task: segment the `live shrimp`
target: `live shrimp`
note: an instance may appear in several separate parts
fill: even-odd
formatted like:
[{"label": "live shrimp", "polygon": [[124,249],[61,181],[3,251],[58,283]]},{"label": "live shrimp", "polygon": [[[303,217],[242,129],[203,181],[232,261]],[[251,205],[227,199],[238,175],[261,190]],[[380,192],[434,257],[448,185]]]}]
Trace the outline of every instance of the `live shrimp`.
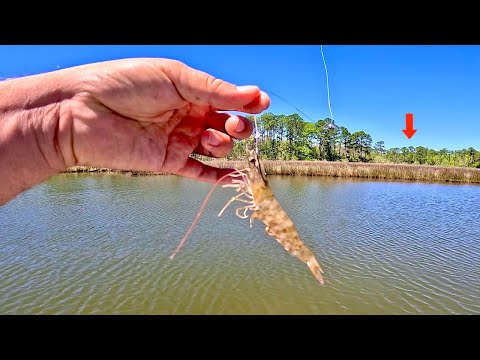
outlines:
[{"label": "live shrimp", "polygon": [[267,234],[274,237],[278,243],[282,245],[285,250],[305,263],[320,284],[324,285],[323,271],[313,253],[302,241],[293,222],[279,203],[275,197],[272,190],[269,186],[266,173],[262,163],[259,158],[257,152],[247,147],[246,151],[249,168],[240,170],[236,170],[220,178],[210,191],[194,221],[170,258],[172,259],[178,252],[191,232],[206,204],[213,190],[221,181],[227,177],[232,178],[230,183],[221,186],[225,188],[234,188],[238,195],[232,197],[221,210],[217,216],[221,216],[226,209],[234,202],[239,202],[244,205],[236,209],[236,215],[243,219],[249,218],[251,228],[255,219],[260,219],[266,226],[265,230]]}]

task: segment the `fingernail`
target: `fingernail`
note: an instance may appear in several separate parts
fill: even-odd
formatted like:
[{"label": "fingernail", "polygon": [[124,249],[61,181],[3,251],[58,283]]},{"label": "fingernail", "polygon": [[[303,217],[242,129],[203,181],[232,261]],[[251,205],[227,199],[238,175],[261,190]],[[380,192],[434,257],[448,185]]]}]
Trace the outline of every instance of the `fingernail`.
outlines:
[{"label": "fingernail", "polygon": [[243,121],[239,119],[237,125],[235,129],[235,132],[240,133],[245,130],[245,125]]},{"label": "fingernail", "polygon": [[237,90],[240,92],[252,92],[254,90],[259,90],[258,86],[248,85],[246,86],[237,86]]},{"label": "fingernail", "polygon": [[209,142],[208,140],[209,145],[214,146],[219,146],[221,144],[221,140],[215,135],[211,133],[209,135]]}]

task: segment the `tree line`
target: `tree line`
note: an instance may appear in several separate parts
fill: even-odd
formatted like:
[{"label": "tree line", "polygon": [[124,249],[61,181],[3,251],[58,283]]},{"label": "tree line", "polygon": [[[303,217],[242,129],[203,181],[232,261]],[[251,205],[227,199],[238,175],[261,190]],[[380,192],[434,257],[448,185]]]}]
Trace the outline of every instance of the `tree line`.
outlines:
[{"label": "tree line", "polygon": [[[480,168],[480,152],[472,147],[459,150],[436,150],[421,146],[416,147],[386,148],[384,141],[373,142],[371,135],[363,131],[352,132],[344,126],[337,127],[329,117],[315,122],[304,121],[298,114],[284,115],[276,115],[272,113],[265,113],[257,117],[258,135],[258,147],[263,159],[276,160],[315,160],[361,162],[398,163],[469,167]],[[254,136],[249,139],[235,142],[234,148],[228,159],[232,160],[243,159],[245,155],[245,145],[254,146]],[[250,120],[254,122],[253,116],[247,116]]]}]

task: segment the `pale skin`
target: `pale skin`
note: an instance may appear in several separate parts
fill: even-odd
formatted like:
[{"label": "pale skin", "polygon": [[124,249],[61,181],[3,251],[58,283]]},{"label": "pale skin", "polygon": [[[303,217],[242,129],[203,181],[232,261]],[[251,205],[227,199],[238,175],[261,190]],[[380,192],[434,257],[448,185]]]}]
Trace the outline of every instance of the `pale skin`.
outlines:
[{"label": "pale skin", "polygon": [[232,170],[211,167],[189,157],[193,153],[214,157],[224,157],[233,149],[233,139],[245,139],[252,134],[252,123],[242,116],[234,116],[222,111],[233,111],[256,115],[268,108],[271,99],[256,86],[236,86],[174,60],[150,58],[120,60],[91,64],[0,82],[0,206],[6,203],[22,192],[75,165],[146,171],[166,172],[201,181],[214,182]]}]

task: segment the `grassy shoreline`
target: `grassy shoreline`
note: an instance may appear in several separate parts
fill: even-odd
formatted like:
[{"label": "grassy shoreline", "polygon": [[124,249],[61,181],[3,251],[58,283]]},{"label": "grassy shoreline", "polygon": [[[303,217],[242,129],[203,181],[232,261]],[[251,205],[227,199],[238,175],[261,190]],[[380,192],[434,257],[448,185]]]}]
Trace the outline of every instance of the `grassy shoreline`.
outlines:
[{"label": "grassy shoreline", "polygon": [[[267,173],[271,175],[287,175],[320,176],[393,180],[409,180],[431,182],[447,182],[480,184],[480,169],[423,165],[397,164],[371,163],[330,162],[322,161],[283,161],[265,160],[264,163]],[[82,166],[78,166],[67,169],[66,173],[78,173],[87,172],[96,173],[100,172],[111,173],[117,173],[133,175],[168,175],[167,173],[138,171],[132,170],[132,171],[90,167]],[[210,165],[221,168],[236,168],[240,169],[246,167],[246,161],[212,160],[204,162]]]}]

